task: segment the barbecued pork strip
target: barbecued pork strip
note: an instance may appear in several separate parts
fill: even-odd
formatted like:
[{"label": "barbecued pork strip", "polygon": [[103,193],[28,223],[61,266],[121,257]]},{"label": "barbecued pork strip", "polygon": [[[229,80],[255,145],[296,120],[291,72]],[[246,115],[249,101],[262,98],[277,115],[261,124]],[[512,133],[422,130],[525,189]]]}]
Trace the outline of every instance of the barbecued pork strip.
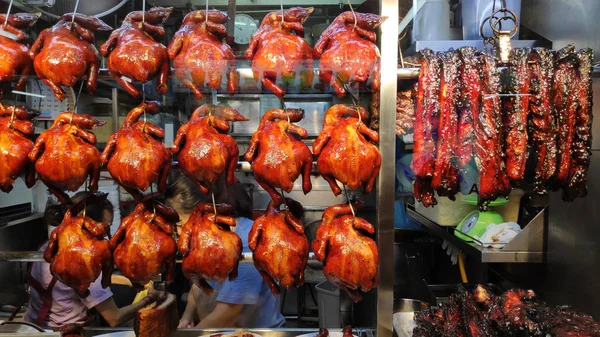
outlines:
[{"label": "barbecued pork strip", "polygon": [[531,78],[530,115],[529,133],[533,144],[532,159],[534,168],[534,183],[536,191],[541,194],[547,193],[545,187],[556,172],[557,158],[556,127],[556,123],[553,109],[551,103],[551,95],[552,81],[554,73],[554,56],[552,51],[544,48],[536,48],[530,55],[529,71]]},{"label": "barbecued pork strip", "polygon": [[554,191],[565,185],[569,177],[569,172],[571,151],[575,122],[575,113],[577,109],[577,101],[575,93],[575,79],[576,77],[574,45],[570,45],[558,51],[556,68],[554,74],[552,103],[555,111],[557,130],[558,158],[558,167],[552,187]]},{"label": "barbecued pork strip", "polygon": [[578,103],[575,115],[574,130],[570,161],[569,176],[566,184],[563,188],[563,200],[570,201],[587,195],[587,172],[589,167],[591,156],[592,134],[592,106],[593,102],[592,95],[592,81],[590,75],[592,71],[592,62],[594,58],[594,52],[590,49],[584,49],[577,52],[576,58],[577,78],[575,85],[575,95]]},{"label": "barbecued pork strip", "polygon": [[496,333],[492,328],[489,321],[485,318],[485,312],[479,308],[472,294],[465,289],[462,285],[459,284],[456,295],[459,301],[461,310],[461,316],[463,320],[463,325],[470,337],[495,337]]},{"label": "barbecued pork strip", "polygon": [[440,89],[440,99],[441,113],[439,127],[437,145],[437,153],[432,184],[433,187],[440,196],[446,196],[452,200],[454,200],[459,187],[457,162],[455,153],[458,145],[458,120],[457,103],[460,93],[460,85],[459,78],[461,71],[461,60],[458,52],[451,50],[442,55],[442,60],[443,66]]},{"label": "barbecued pork strip", "polygon": [[509,92],[513,95],[508,98],[508,104],[504,105],[507,110],[504,113],[506,137],[506,171],[509,178],[513,181],[518,182],[522,180],[524,176],[528,154],[527,148],[528,144],[527,123],[529,108],[529,100],[530,78],[528,66],[528,59],[530,52],[530,48],[518,48],[511,51],[509,58],[510,65],[509,65],[511,80]]},{"label": "barbecued pork strip", "polygon": [[475,161],[479,172],[479,195],[480,207],[500,196],[507,196],[510,192],[510,184],[505,171],[504,160],[502,148],[502,123],[499,92],[500,88],[500,80],[494,57],[489,54],[483,54],[481,58],[483,84],[482,89],[482,101],[481,110],[474,120],[474,133],[475,137],[474,150]]},{"label": "barbecued pork strip", "polygon": [[462,80],[461,91],[459,102],[459,109],[458,144],[457,153],[460,167],[466,166],[471,160],[473,156],[475,137],[474,128],[473,124],[478,115],[481,108],[482,88],[481,60],[476,49],[472,47],[464,47],[459,49],[462,61],[461,66],[461,76]]},{"label": "barbecued pork strip", "polygon": [[441,306],[433,306],[425,309],[416,313],[415,314],[415,320],[416,326],[413,331],[413,337],[440,337],[444,336],[443,334],[444,318],[444,314]]},{"label": "barbecued pork strip", "polygon": [[433,190],[431,183],[434,171],[436,151],[436,146],[433,136],[437,118],[439,117],[440,107],[439,100],[439,92],[441,65],[439,56],[430,50],[426,50],[421,51],[421,70],[418,82],[418,86],[416,104],[413,157],[411,166],[416,176],[416,181],[414,185],[414,193],[417,200],[427,207],[437,204],[433,194]]}]

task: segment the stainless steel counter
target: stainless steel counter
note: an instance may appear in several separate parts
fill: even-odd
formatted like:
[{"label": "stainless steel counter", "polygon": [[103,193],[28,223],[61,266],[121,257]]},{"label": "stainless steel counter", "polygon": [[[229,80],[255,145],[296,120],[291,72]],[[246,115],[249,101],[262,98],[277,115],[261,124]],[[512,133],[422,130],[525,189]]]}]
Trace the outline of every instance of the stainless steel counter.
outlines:
[{"label": "stainless steel counter", "polygon": [[[319,329],[297,328],[279,328],[275,329],[247,329],[246,331],[252,332],[263,337],[293,337],[305,334],[317,333]],[[135,337],[135,336],[131,328],[110,328],[88,327],[85,331],[86,336],[100,336],[111,337],[110,333],[115,337]],[[168,337],[196,337],[208,335],[231,330],[223,329],[178,329]],[[374,336],[374,330],[362,328],[353,329],[354,335],[361,337],[369,337]],[[330,332],[341,331],[341,329],[329,329]]]}]

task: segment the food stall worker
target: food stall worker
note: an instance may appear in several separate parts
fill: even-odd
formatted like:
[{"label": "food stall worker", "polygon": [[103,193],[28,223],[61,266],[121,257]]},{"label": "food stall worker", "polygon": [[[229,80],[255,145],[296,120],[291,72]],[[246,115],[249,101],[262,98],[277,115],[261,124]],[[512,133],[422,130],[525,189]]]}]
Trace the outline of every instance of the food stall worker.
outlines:
[{"label": "food stall worker", "polygon": [[[204,296],[199,288],[193,285],[188,295],[188,302],[179,324],[179,328],[191,328],[195,326],[199,328],[219,328],[228,327],[257,328],[268,328],[281,327],[286,322],[280,311],[280,297],[273,296],[268,286],[252,263],[241,263],[238,268],[238,277],[233,281],[226,280],[222,285],[216,282],[209,282],[215,291],[212,297]],[[232,229],[242,238],[243,252],[249,252],[248,241],[248,234],[252,226],[252,202],[242,184],[238,182],[227,188],[221,178],[215,189],[215,198],[217,203],[226,203],[234,206],[237,225]],[[183,217],[187,218],[193,209],[184,210],[181,206],[185,200],[167,199],[167,204],[175,208]],[[186,178],[186,183],[191,184]]]},{"label": "food stall worker", "polygon": [[[120,325],[132,319],[138,310],[164,297],[165,293],[151,290],[145,298],[133,304],[120,308],[116,306],[111,289],[101,287],[101,274],[89,287],[90,295],[83,299],[71,288],[56,279],[50,272],[50,265],[45,262],[34,262],[31,267],[28,278],[30,286],[30,297],[28,309],[24,316],[24,320],[41,326],[48,326],[54,328],[69,326],[77,327],[85,324],[88,318],[88,310],[94,308],[112,327]],[[97,221],[111,224],[113,216],[113,206],[108,200],[101,203],[86,206],[86,215]],[[56,226],[61,223],[64,213],[62,206],[47,206],[44,216],[44,221],[47,226]],[[87,192],[79,192],[72,199],[75,204],[87,196]],[[47,245],[47,241],[39,250],[44,251]]]}]

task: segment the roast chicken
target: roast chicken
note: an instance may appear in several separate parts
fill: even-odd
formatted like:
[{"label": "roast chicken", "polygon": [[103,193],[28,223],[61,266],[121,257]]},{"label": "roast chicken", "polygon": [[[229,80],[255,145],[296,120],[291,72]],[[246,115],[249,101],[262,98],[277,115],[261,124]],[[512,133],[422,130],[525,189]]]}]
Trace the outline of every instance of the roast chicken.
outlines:
[{"label": "roast chicken", "polygon": [[145,101],[129,112],[121,129],[110,137],[101,156],[101,163],[107,166],[112,177],[139,202],[143,199],[143,191],[147,190],[153,182],[158,182],[158,191],[163,192],[166,187],[166,183],[171,164],[171,153],[162,141],[164,137],[164,129],[140,119],[144,113],[155,114],[165,109],[159,101]]},{"label": "roast chicken", "polygon": [[227,278],[231,281],[237,278],[237,271],[242,249],[242,241],[236,233],[232,232],[230,228],[236,225],[236,219],[231,216],[234,211],[232,206],[225,204],[214,205],[202,203],[198,205],[189,219],[184,225],[178,243],[178,249],[183,255],[182,267],[184,275],[202,290],[209,297],[214,291],[207,281],[214,280],[223,283]]},{"label": "roast chicken", "polygon": [[228,133],[230,127],[228,121],[247,121],[248,119],[235,110],[229,107],[209,105],[203,105],[194,111],[189,122],[180,127],[174,140],[172,150],[174,154],[178,154],[179,166],[188,177],[197,184],[201,191],[206,194],[211,190],[213,185],[222,174],[226,174],[226,184],[231,186],[235,181],[234,175],[239,157],[239,149],[236,142]]},{"label": "roast chicken", "polygon": [[[0,29],[8,33],[16,36],[16,40],[0,34],[0,83],[4,83],[16,81],[15,89],[20,91],[24,90],[27,82],[27,77],[33,73],[33,63],[28,54],[29,48],[28,46],[30,38],[23,30],[29,28],[35,23],[42,13],[19,13],[8,15],[8,21],[6,14],[0,14],[0,24],[5,24]],[[4,89],[0,86],[0,98]]]},{"label": "roast chicken", "polygon": [[7,193],[11,191],[13,187],[14,180],[23,173],[26,173],[25,180],[27,186],[32,187],[35,182],[35,171],[33,166],[28,157],[29,152],[33,149],[34,144],[31,138],[34,132],[34,126],[31,119],[37,116],[39,113],[30,111],[24,106],[16,106],[5,107],[0,104],[0,190]]},{"label": "roast chicken", "polygon": [[168,54],[173,63],[175,75],[179,80],[191,90],[197,99],[203,99],[204,95],[201,90],[204,86],[216,90],[220,88],[223,77],[227,78],[228,93],[232,94],[238,90],[238,80],[235,57],[230,46],[222,40],[227,34],[224,24],[229,19],[226,13],[216,10],[207,11],[195,11],[186,15],[179,30],[174,36],[168,47]]},{"label": "roast chicken", "polygon": [[262,82],[263,86],[280,98],[285,95],[285,89],[275,82],[280,77],[284,85],[290,85],[295,82],[297,72],[300,71],[300,89],[312,86],[314,76],[313,63],[313,50],[304,38],[304,29],[302,25],[315,8],[307,8],[295,7],[286,10],[282,12],[272,12],[266,15],[257,31],[253,34],[246,52],[246,57],[252,61],[252,67],[255,79]]},{"label": "roast chicken", "polygon": [[83,200],[69,207],[60,225],[50,235],[47,248],[44,253],[44,258],[50,265],[50,271],[56,278],[68,286],[73,288],[81,297],[88,297],[90,284],[96,280],[102,271],[101,284],[103,288],[109,287],[113,266],[112,246],[104,237],[109,231],[109,224],[98,222],[83,214],[78,215],[88,205],[106,200],[107,194],[101,193],[92,193]]},{"label": "roast chicken", "polygon": [[312,169],[312,155],[308,147],[298,138],[306,138],[308,134],[306,130],[291,123],[300,121],[304,116],[304,111],[300,109],[272,109],[265,113],[257,130],[253,135],[248,148],[244,156],[246,160],[251,163],[256,182],[267,191],[276,204],[283,202],[283,197],[275,189],[279,188],[288,193],[292,190],[294,181],[302,174],[302,187],[305,194],[311,190],[312,186],[310,179],[310,173]]},{"label": "roast chicken", "polygon": [[141,94],[131,81],[138,81],[144,83],[152,80],[158,76],[156,87],[158,94],[165,94],[167,90],[167,84],[170,68],[166,47],[159,42],[165,35],[164,28],[160,25],[165,23],[171,13],[172,8],[154,7],[144,13],[140,11],[131,12],[125,18],[120,28],[112,32],[107,41],[100,47],[100,51],[103,56],[108,58],[108,68],[111,75],[129,94],[139,98]]},{"label": "roast chicken", "polygon": [[90,179],[88,190],[94,193],[97,189],[100,170],[100,153],[96,147],[96,137],[90,130],[106,123],[87,115],[79,115],[68,112],[60,113],[51,128],[42,133],[36,141],[33,149],[28,156],[30,161],[35,164],[35,168],[41,181],[47,186],[50,192],[56,196],[61,203],[70,204],[71,200],[63,190],[76,191],[85,181],[89,175]]},{"label": "roast chicken", "polygon": [[74,14],[64,14],[55,25],[42,31],[39,35],[29,51],[29,55],[33,60],[34,69],[39,79],[51,88],[58,100],[61,101],[67,96],[61,86],[73,87],[76,82],[87,76],[87,88],[90,93],[95,93],[100,62],[100,56],[94,44],[94,31],[108,31],[113,29],[97,18],[76,13],[74,23],[70,23]]},{"label": "roast chicken", "polygon": [[369,128],[365,123],[368,116],[366,110],[361,106],[338,104],[331,107],[326,113],[322,131],[313,144],[313,152],[317,157],[317,169],[321,175],[329,184],[334,194],[338,196],[341,192],[336,180],[354,190],[363,185],[365,193],[369,193],[373,188],[374,182],[379,173],[381,162],[381,156],[377,146],[369,142],[378,142],[379,138],[378,133]]},{"label": "roast chicken", "polygon": [[319,76],[322,81],[332,86],[337,96],[341,98],[347,94],[344,85],[355,83],[365,84],[372,77],[371,87],[373,91],[379,91],[380,83],[380,52],[375,44],[376,36],[374,31],[388,18],[369,13],[358,13],[347,11],[339,15],[321,35],[315,46],[315,57],[319,57]]},{"label": "roast chicken", "polygon": [[179,216],[175,210],[156,201],[148,200],[138,204],[132,213],[123,219],[118,229],[110,241],[114,249],[114,260],[117,267],[137,288],[141,288],[162,272],[164,265],[166,268],[166,279],[168,283],[174,281],[175,275],[175,258],[177,249],[175,240],[172,236],[175,224],[179,221]]},{"label": "roast chicken", "polygon": [[279,295],[279,285],[289,288],[293,286],[301,286],[304,282],[304,273],[308,258],[309,246],[301,219],[304,212],[303,207],[295,201],[286,197],[285,202],[287,210],[280,211],[281,203],[271,200],[264,215],[256,219],[248,237],[249,247],[253,253],[254,265],[270,288],[274,295]]},{"label": "roast chicken", "polygon": [[[353,215],[350,204],[329,206],[324,212],[321,225],[318,229],[316,239],[312,244],[316,258],[324,263],[324,274],[330,282],[337,285],[348,293],[356,303],[362,298],[360,291],[366,292],[379,283],[377,274],[379,258],[377,245],[373,239],[374,227],[367,221]],[[352,207],[356,210],[361,204],[356,202]]]}]

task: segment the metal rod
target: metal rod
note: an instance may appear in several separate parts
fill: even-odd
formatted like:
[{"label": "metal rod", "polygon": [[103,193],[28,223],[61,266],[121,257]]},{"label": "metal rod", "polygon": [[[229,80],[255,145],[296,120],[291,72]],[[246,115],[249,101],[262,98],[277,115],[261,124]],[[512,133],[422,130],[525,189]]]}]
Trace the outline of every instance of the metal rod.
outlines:
[{"label": "metal rod", "polygon": [[381,78],[380,101],[380,140],[379,147],[381,154],[381,168],[378,179],[377,198],[377,242],[380,256],[378,269],[379,277],[379,285],[377,291],[377,326],[376,333],[377,337],[392,337],[393,302],[394,266],[393,262],[394,250],[394,213],[395,191],[393,187],[395,179],[395,150],[396,138],[395,133],[396,111],[396,100],[389,97],[395,97],[397,92],[397,75],[394,70],[397,70],[398,58],[398,23],[399,19],[398,10],[398,0],[380,0],[380,13],[385,13],[388,17],[381,27]]},{"label": "metal rod", "polygon": [[113,133],[117,132],[119,127],[118,118],[118,90],[115,86],[111,91],[112,97],[112,116],[111,114],[112,120],[112,131]]}]

